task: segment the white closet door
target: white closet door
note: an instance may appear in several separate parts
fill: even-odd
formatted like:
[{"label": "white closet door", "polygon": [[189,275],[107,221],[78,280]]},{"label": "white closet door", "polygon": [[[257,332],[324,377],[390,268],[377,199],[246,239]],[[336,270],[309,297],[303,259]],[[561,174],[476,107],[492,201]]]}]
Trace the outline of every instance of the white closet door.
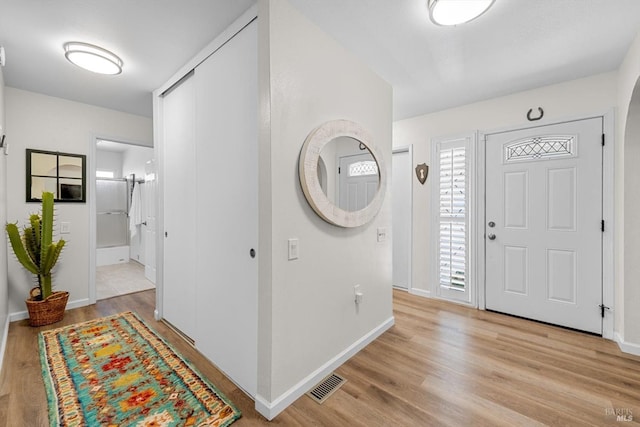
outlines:
[{"label": "white closet door", "polygon": [[392,235],[393,257],[393,286],[408,290],[411,280],[412,212],[412,154],[409,148],[393,152],[392,163]]},{"label": "white closet door", "polygon": [[254,21],[195,69],[197,129],[197,158],[196,162],[198,195],[195,221],[198,225],[197,273],[198,291],[195,299],[199,322],[196,347],[251,396],[255,396],[257,385],[257,258],[250,255],[252,249],[257,251],[258,237],[258,120],[257,25]]},{"label": "white closet door", "polygon": [[196,276],[196,220],[195,209],[196,205],[195,140],[194,79],[192,76],[183,81],[163,97],[164,163],[164,233],[163,318],[191,338],[195,336],[196,316],[195,304],[196,298],[196,279],[203,279]]}]

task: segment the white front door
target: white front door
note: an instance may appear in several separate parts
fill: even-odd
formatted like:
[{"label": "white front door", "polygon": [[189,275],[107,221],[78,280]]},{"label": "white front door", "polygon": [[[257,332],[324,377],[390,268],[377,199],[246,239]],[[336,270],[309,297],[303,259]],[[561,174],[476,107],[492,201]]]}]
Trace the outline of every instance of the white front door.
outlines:
[{"label": "white front door", "polygon": [[411,269],[412,200],[412,156],[409,147],[404,149],[394,150],[392,158],[392,234],[393,256],[393,286],[404,289],[409,289]]},{"label": "white front door", "polygon": [[156,175],[155,160],[150,160],[145,165],[145,183],[142,189],[144,189],[143,196],[143,200],[145,216],[143,231],[144,246],[145,252],[145,277],[150,281],[155,284],[156,280],[156,191]]},{"label": "white front door", "polygon": [[486,141],[486,220],[485,228],[486,262],[486,308],[492,310],[595,333],[602,334],[602,320],[599,306],[602,302],[602,118],[594,118],[488,135]]},{"label": "white front door", "polygon": [[377,169],[377,165],[372,155],[367,150],[367,154],[354,155],[341,157],[339,160],[339,207],[350,212],[361,210],[368,206],[375,195],[379,185],[379,174]]}]

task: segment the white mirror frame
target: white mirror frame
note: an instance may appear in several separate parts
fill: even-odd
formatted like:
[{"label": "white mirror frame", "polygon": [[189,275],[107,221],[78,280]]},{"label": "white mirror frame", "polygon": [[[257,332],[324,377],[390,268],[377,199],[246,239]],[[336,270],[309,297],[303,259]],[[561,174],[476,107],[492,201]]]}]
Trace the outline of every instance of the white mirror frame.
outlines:
[{"label": "white mirror frame", "polygon": [[[383,203],[387,181],[387,173],[383,158],[372,141],[371,135],[361,126],[354,122],[346,120],[332,120],[321,125],[310,132],[305,141],[302,148],[299,161],[299,174],[302,190],[310,206],[322,219],[331,224],[347,228],[358,227],[371,221],[379,211]],[[341,209],[328,199],[319,182],[317,170],[320,154],[324,146],[337,137],[350,137],[365,145],[372,155],[378,166],[379,180],[378,190],[369,205],[363,209],[351,212]]]}]

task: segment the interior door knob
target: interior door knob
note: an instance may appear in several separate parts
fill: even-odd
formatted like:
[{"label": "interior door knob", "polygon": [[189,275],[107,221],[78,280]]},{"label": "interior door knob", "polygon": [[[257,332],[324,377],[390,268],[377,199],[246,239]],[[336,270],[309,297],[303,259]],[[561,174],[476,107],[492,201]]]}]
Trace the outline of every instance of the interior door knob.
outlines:
[{"label": "interior door knob", "polygon": [[487,236],[489,240],[494,240],[496,239],[496,235],[494,234],[490,234]]}]

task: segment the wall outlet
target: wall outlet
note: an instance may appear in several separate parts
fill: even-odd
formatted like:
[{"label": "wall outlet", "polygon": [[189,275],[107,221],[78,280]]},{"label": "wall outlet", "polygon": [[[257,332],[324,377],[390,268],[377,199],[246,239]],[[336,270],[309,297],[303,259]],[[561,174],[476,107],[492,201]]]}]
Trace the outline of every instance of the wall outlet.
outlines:
[{"label": "wall outlet", "polygon": [[296,238],[292,238],[288,239],[288,260],[293,260],[298,259],[299,255],[299,240]]},{"label": "wall outlet", "polygon": [[356,305],[358,305],[362,302],[363,298],[363,294],[360,289],[360,285],[355,285],[354,288],[354,298]]}]

